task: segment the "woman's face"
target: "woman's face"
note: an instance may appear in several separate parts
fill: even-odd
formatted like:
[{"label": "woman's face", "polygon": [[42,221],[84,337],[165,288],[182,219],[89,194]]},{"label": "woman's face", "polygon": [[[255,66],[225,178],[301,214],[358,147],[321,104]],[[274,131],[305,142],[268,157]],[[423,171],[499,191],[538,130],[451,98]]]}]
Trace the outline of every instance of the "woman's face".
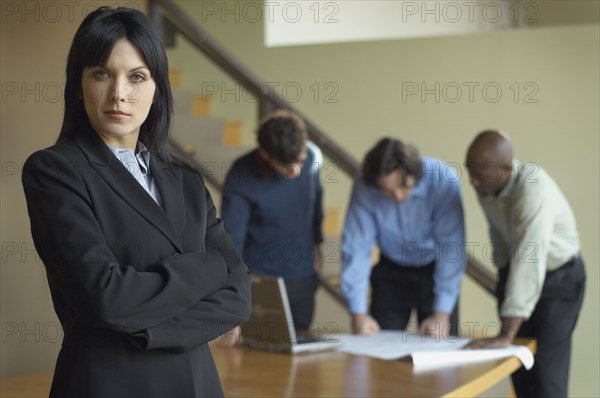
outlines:
[{"label": "woman's face", "polygon": [[149,70],[137,48],[125,39],[120,39],[115,45],[105,66],[96,66],[84,68],[82,76],[83,100],[86,113],[92,126],[105,142],[115,147],[127,147],[135,149],[139,135],[140,127],[147,117],[152,104],[156,87]]}]

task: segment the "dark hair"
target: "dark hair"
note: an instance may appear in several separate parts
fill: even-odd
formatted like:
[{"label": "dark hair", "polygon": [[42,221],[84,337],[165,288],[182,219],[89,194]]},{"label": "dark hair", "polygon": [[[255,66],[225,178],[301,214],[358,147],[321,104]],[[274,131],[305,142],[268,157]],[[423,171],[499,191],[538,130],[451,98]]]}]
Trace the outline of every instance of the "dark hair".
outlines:
[{"label": "dark hair", "polygon": [[258,132],[258,142],[260,147],[266,151],[269,157],[286,165],[296,162],[300,156],[307,138],[307,133],[306,126],[303,120],[292,112],[282,110],[278,110],[266,116],[261,122]]},{"label": "dark hair", "polygon": [[168,75],[168,61],[160,38],[148,17],[136,9],[119,7],[115,9],[101,7],[89,14],[84,20],[75,35],[67,58],[64,118],[58,142],[68,139],[78,134],[89,122],[83,105],[82,76],[84,68],[106,64],[117,41],[124,38],[131,42],[140,52],[150,72],[156,86],[155,96],[147,118],[141,126],[139,138],[153,155],[170,164],[176,160],[182,161],[169,149],[168,138],[173,110],[173,102]]},{"label": "dark hair", "polygon": [[383,138],[367,153],[362,167],[363,177],[366,185],[377,186],[377,179],[387,175],[397,170],[401,170],[405,172],[405,176],[413,176],[417,182],[420,180],[423,174],[423,168],[422,161],[416,148],[405,144],[401,140],[390,138]]}]

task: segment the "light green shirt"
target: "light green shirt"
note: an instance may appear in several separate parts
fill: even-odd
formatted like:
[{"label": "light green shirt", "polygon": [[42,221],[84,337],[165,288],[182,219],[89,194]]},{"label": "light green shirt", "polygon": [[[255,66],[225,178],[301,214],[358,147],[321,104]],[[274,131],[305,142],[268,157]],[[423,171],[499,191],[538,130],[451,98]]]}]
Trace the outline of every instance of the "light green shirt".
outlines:
[{"label": "light green shirt", "polygon": [[494,263],[500,268],[511,265],[506,285],[505,298],[500,309],[500,315],[504,317],[522,317],[526,319],[530,317],[540,297],[547,272],[558,268],[579,252],[580,246],[575,219],[569,204],[557,185],[547,173],[535,163],[521,163],[515,160],[510,181],[497,196],[478,196],[490,226],[490,236],[494,249]]}]

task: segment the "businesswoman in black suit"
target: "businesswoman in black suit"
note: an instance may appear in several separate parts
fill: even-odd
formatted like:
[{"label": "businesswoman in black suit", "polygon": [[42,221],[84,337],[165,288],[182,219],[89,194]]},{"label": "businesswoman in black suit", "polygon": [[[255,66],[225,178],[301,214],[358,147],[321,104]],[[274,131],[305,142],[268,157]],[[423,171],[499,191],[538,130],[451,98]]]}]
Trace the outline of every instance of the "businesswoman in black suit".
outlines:
[{"label": "businesswoman in black suit", "polygon": [[31,156],[26,162],[23,179],[34,243],[44,263],[56,312],[64,328],[64,339],[57,362],[50,396],[55,397],[178,397],[219,396],[223,394],[217,372],[207,343],[248,318],[250,310],[249,275],[216,213],[213,202],[199,174],[168,150],[167,139],[172,111],[172,100],[165,52],[147,17],[135,10],[102,8],[88,15],[75,35],[68,57],[63,126],[56,144]]}]

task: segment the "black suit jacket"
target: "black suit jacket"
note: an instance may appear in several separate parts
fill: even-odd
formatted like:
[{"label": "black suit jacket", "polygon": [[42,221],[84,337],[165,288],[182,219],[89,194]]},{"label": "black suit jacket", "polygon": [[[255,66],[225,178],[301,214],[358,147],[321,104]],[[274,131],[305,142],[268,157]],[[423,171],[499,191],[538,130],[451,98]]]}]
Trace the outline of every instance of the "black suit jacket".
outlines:
[{"label": "black suit jacket", "polygon": [[207,342],[247,319],[250,312],[250,276],[216,214],[210,195],[197,172],[181,167],[168,167],[153,157],[150,166],[163,203],[164,210],[154,201],[89,126],[77,137],[33,154],[25,163],[23,181],[35,246],[44,263],[55,308],[64,330],[63,344],[57,362],[50,396],[63,397],[181,397],[218,396],[223,393]]}]

